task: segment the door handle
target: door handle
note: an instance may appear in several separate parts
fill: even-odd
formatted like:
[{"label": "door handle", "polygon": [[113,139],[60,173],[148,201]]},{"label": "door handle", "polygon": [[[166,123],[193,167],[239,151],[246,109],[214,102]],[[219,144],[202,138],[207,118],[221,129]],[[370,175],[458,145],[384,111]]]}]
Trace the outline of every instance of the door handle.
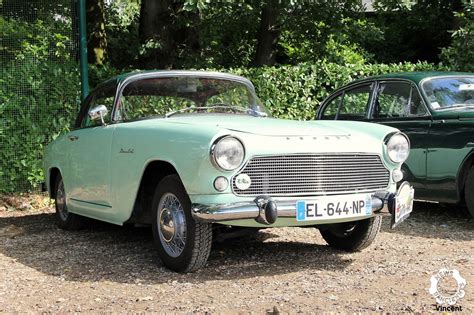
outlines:
[{"label": "door handle", "polygon": [[79,139],[79,137],[74,135],[70,135],[69,137],[68,135],[68,138],[70,141],[74,141]]}]

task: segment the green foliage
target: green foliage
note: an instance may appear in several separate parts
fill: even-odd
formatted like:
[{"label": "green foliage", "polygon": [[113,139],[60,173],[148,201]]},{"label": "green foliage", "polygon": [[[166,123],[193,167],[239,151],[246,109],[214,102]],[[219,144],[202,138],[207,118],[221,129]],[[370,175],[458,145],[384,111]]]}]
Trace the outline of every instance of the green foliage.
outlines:
[{"label": "green foliage", "polygon": [[25,22],[18,20],[10,19],[6,19],[0,16],[0,36],[4,44],[0,48],[0,52],[2,56],[0,63],[2,65],[13,60],[20,61],[30,58],[38,60],[61,60],[68,59],[75,53],[70,50],[71,46],[71,41],[69,37],[59,30],[63,29],[65,25],[63,21],[56,21],[52,23],[47,23],[41,20],[37,20],[33,22]]},{"label": "green foliage", "polygon": [[455,18],[453,12],[460,4],[461,0],[434,0],[426,1],[379,0],[374,2],[377,11],[373,16],[368,18],[380,31],[382,36],[377,39],[374,38],[368,41],[364,41],[362,45],[367,51],[373,55],[375,62],[387,63],[405,61],[415,62],[419,60],[431,62],[439,62],[439,56],[442,47],[448,46],[451,40],[448,30],[452,29],[455,22]]},{"label": "green foliage", "polygon": [[137,60],[146,48],[140,45],[138,35],[138,25],[140,9],[140,0],[116,0],[110,2],[105,10],[106,14],[106,29],[108,44],[108,52],[110,63],[118,66],[124,68],[132,66]]},{"label": "green foliage", "polygon": [[57,136],[60,132],[67,131],[76,114],[78,106],[79,79],[76,71],[77,67],[74,63],[61,65],[54,63],[34,61],[28,59],[19,64],[13,62],[4,66],[0,70],[0,192],[7,192],[20,189],[24,190],[26,181],[31,189],[43,180],[42,168],[42,157],[44,146]]},{"label": "green foliage", "polygon": [[461,71],[474,71],[474,3],[469,1],[465,1],[464,6],[464,10],[455,14],[459,21],[460,27],[452,32],[452,41],[450,46],[442,49],[441,57],[444,62],[448,64],[454,69]]}]

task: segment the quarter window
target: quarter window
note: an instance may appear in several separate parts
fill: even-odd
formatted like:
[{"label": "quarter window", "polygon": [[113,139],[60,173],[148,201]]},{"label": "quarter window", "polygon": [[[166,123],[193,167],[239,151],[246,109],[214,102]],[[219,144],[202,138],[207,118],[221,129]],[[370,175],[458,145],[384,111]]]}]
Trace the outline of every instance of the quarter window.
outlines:
[{"label": "quarter window", "polygon": [[385,82],[380,84],[377,92],[377,96],[375,101],[373,115],[374,118],[386,118],[409,117],[425,116],[427,112],[420,95],[417,89],[412,84],[403,82]]},{"label": "quarter window", "polygon": [[343,94],[339,94],[330,101],[326,106],[322,115],[322,119],[337,119],[336,116],[337,113],[340,105],[343,98]]},{"label": "quarter window", "polygon": [[[341,119],[358,119],[365,118],[366,116],[371,90],[371,85],[363,85],[349,90],[344,93],[343,105],[341,107],[339,114]],[[348,118],[342,118],[346,116]]]},{"label": "quarter window", "polygon": [[366,118],[369,101],[372,87],[370,84],[365,84],[345,91],[331,100],[326,106],[322,115],[322,119],[358,120]]}]

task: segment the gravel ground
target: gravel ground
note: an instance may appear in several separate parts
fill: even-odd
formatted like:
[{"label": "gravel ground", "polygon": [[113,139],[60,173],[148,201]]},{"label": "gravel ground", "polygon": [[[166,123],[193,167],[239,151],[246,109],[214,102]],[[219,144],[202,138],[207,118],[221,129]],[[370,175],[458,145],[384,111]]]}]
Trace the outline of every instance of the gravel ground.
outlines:
[{"label": "gravel ground", "polygon": [[436,312],[434,300],[428,292],[431,277],[444,267],[458,269],[467,282],[466,295],[458,304],[466,314],[474,314],[474,220],[463,217],[458,210],[446,208],[431,204],[415,204],[414,214],[396,230],[390,230],[386,219],[376,241],[372,246],[360,253],[346,253],[329,248],[315,229],[282,228],[262,230],[256,236],[214,244],[207,267],[195,273],[184,275],[171,272],[162,266],[153,248],[151,231],[147,228],[118,227],[105,224],[94,224],[91,228],[75,232],[62,231],[55,227],[53,214],[48,206],[35,210],[16,210],[3,206],[0,210],[0,312],[127,312],[258,312],[305,312],[378,312],[397,313],[406,312],[427,313]]}]

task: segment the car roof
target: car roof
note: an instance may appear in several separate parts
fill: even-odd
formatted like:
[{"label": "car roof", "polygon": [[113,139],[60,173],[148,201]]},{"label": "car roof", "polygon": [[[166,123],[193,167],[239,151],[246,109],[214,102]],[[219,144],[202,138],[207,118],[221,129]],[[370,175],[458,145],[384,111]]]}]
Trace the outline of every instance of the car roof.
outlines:
[{"label": "car roof", "polygon": [[171,76],[175,75],[190,76],[196,76],[213,77],[234,80],[244,81],[252,86],[254,85],[246,78],[240,76],[227,73],[217,72],[211,71],[189,70],[143,70],[139,71],[134,71],[120,74],[113,77],[99,84],[100,87],[109,83],[119,83],[124,81],[130,78],[137,77],[149,77],[155,75]]},{"label": "car roof", "polygon": [[474,76],[474,73],[464,72],[439,71],[438,71],[422,71],[418,72],[403,72],[391,73],[373,76],[368,77],[361,79],[356,80],[352,82],[360,82],[370,80],[398,79],[402,79],[409,80],[417,84],[424,79],[429,78],[436,77],[455,76],[466,75],[470,76]]}]

